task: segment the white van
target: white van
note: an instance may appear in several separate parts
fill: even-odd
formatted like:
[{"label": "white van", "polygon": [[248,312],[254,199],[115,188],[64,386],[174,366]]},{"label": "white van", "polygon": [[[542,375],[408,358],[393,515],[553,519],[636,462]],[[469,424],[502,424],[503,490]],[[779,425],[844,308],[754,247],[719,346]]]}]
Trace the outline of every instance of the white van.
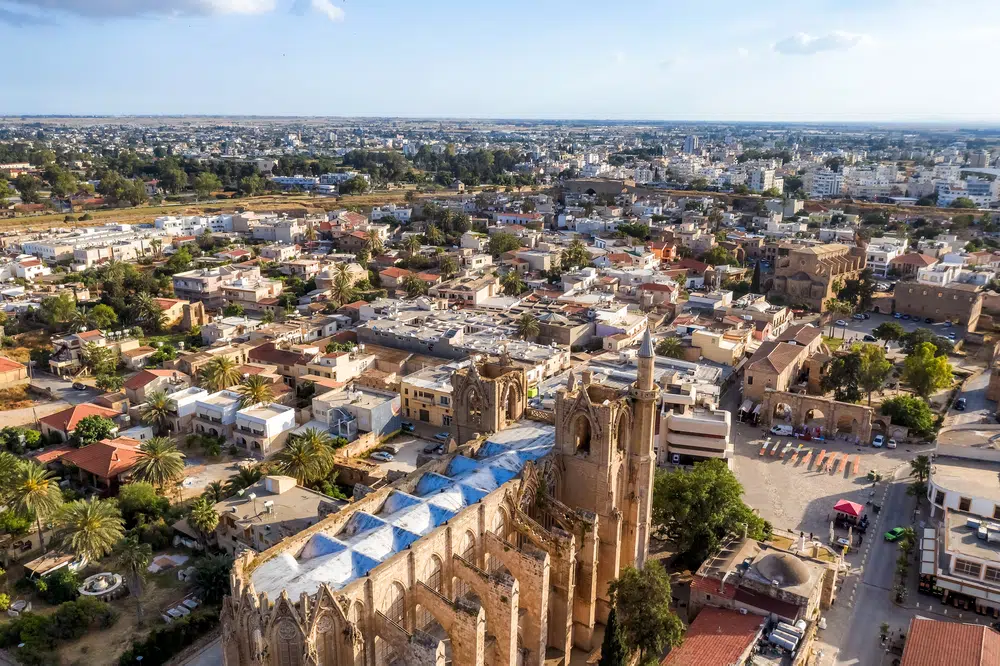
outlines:
[{"label": "white van", "polygon": [[791,425],[775,425],[770,428],[770,433],[777,436],[793,436],[793,429]]}]

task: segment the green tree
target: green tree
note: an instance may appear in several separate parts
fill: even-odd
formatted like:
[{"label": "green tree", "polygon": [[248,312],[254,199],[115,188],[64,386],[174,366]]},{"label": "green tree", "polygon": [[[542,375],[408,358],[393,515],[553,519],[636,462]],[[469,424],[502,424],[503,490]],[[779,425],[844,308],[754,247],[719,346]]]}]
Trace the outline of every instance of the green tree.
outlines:
[{"label": "green tree", "polygon": [[921,344],[929,343],[934,346],[935,356],[946,356],[952,353],[954,345],[950,340],[934,333],[930,329],[924,328],[919,328],[902,336],[900,340],[904,351],[907,355],[911,355]]},{"label": "green tree", "polygon": [[155,390],[146,395],[146,399],[139,408],[140,417],[143,423],[150,425],[154,425],[157,433],[161,435],[165,433],[170,419],[173,413],[170,400],[167,393],[162,390]]},{"label": "green tree", "polygon": [[124,578],[130,594],[136,600],[137,618],[137,623],[140,627],[144,625],[143,609],[141,600],[144,590],[144,585],[152,555],[151,545],[140,542],[138,536],[132,536],[124,539],[117,547],[115,561],[115,565]]},{"label": "green tree", "polygon": [[505,253],[519,249],[521,245],[520,239],[512,233],[500,231],[490,235],[488,246],[488,251],[495,259]]},{"label": "green tree", "polygon": [[919,481],[923,482],[928,480],[931,470],[931,465],[929,456],[925,455],[918,455],[917,457],[909,462],[910,468],[910,476],[915,478]]},{"label": "green tree", "polygon": [[72,434],[72,442],[80,448],[101,440],[111,438],[118,428],[113,421],[105,417],[98,415],[92,415],[83,418],[77,424]]},{"label": "green tree", "polygon": [[40,310],[41,318],[48,324],[53,327],[70,322],[77,310],[75,301],[72,294],[65,291],[57,295],[44,298],[40,304]]},{"label": "green tree", "polygon": [[230,572],[233,560],[229,555],[219,554],[221,555],[210,555],[200,559],[194,564],[195,570],[194,583],[199,595],[206,604],[213,605],[221,604],[225,596],[230,593]]},{"label": "green tree", "polygon": [[159,331],[162,327],[164,315],[161,307],[155,298],[148,292],[140,292],[134,296],[131,308],[134,320],[140,324],[142,328],[148,331],[153,332]]},{"label": "green tree", "polygon": [[234,360],[224,356],[218,356],[205,364],[200,373],[200,378],[204,387],[211,391],[221,391],[240,382],[241,378],[237,364]]},{"label": "green tree", "polygon": [[562,266],[568,270],[575,268],[587,267],[591,262],[591,256],[585,244],[581,241],[577,239],[572,241],[566,249],[562,252],[561,259]]},{"label": "green tree", "polygon": [[97,329],[105,331],[115,327],[118,323],[118,317],[113,308],[103,303],[93,307],[87,315],[90,325]]},{"label": "green tree", "polygon": [[14,179],[13,183],[21,198],[24,203],[38,203],[40,199],[41,181],[36,177],[29,174],[20,174]]},{"label": "green tree", "polygon": [[124,378],[120,376],[116,375],[101,374],[96,376],[95,386],[99,389],[105,392],[116,392],[122,390],[124,383]]},{"label": "green tree", "polygon": [[540,330],[538,319],[531,313],[526,312],[520,315],[516,323],[518,336],[522,339],[527,340],[538,335]]},{"label": "green tree", "polygon": [[402,279],[401,284],[408,297],[413,298],[426,294],[428,290],[428,286],[426,282],[414,274],[408,274]]},{"label": "green tree", "polygon": [[928,434],[932,431],[934,424],[934,415],[926,401],[913,396],[905,395],[899,395],[883,401],[881,408],[882,414],[889,416],[893,424],[903,426],[918,434]]},{"label": "green tree", "polygon": [[722,538],[731,533],[742,533],[744,526],[750,539],[762,539],[767,537],[771,527],[742,501],[743,488],[722,459],[714,459],[697,463],[690,472],[682,470],[657,472],[654,483],[653,514],[655,524],[663,528],[676,545],[682,560],[688,564],[699,563],[719,546]]},{"label": "green tree", "polygon": [[344,195],[361,194],[368,190],[369,185],[367,180],[360,176],[356,176],[341,183],[338,188],[339,192]]},{"label": "green tree", "polygon": [[231,303],[226,305],[223,309],[223,315],[227,317],[240,317],[244,316],[245,311],[243,306],[238,303]]},{"label": "green tree", "polygon": [[119,491],[118,498],[119,507],[127,526],[134,526],[141,523],[151,523],[164,516],[169,509],[169,501],[156,493],[155,487],[151,483],[136,481],[122,486]]},{"label": "green tree", "polygon": [[438,266],[440,272],[444,280],[449,279],[457,274],[459,269],[458,263],[454,256],[446,254],[439,259]]},{"label": "green tree", "polygon": [[147,482],[155,486],[162,492],[165,485],[174,481],[182,476],[184,471],[184,456],[168,438],[160,437],[154,437],[140,445],[139,457],[134,467],[134,475],[136,479]]},{"label": "green tree", "polygon": [[935,356],[936,350],[932,343],[921,343],[904,361],[903,378],[919,396],[925,399],[937,390],[949,386],[952,382],[952,368],[946,356]]},{"label": "green tree", "polygon": [[891,374],[893,367],[892,363],[886,359],[884,347],[875,345],[857,345],[856,349],[860,357],[859,387],[867,394],[868,406],[871,406],[872,393],[881,389],[885,382]]},{"label": "green tree", "polygon": [[750,293],[758,294],[761,293],[761,261],[757,261],[755,264],[750,286]]},{"label": "green tree", "polygon": [[275,455],[274,460],[282,474],[294,477],[301,486],[322,476],[322,462],[314,447],[302,438],[290,439],[284,447]]},{"label": "green tree", "polygon": [[241,382],[236,391],[240,394],[240,406],[244,408],[261,404],[268,404],[273,402],[274,397],[271,383],[261,375],[250,375]]},{"label": "green tree", "polygon": [[171,274],[186,271],[190,269],[193,258],[189,250],[185,247],[181,247],[171,255],[164,265],[164,268]]},{"label": "green tree", "polygon": [[206,171],[198,174],[193,178],[192,185],[194,190],[199,198],[204,198],[208,196],[213,192],[222,188],[222,184],[219,178],[214,173]]},{"label": "green tree", "polygon": [[412,257],[419,252],[421,245],[420,239],[415,235],[411,235],[406,237],[402,244],[404,252],[406,252],[407,256]]},{"label": "green tree", "polygon": [[725,265],[736,265],[739,263],[730,251],[726,248],[720,245],[716,245],[707,251],[702,258],[703,262],[712,266]]},{"label": "green tree", "polygon": [[950,208],[971,209],[977,208],[975,202],[971,199],[967,197],[959,197],[954,199],[949,206]]},{"label": "green tree", "polygon": [[380,255],[384,252],[384,243],[379,229],[373,227],[366,230],[366,246],[369,252],[372,257]]},{"label": "green tree", "polygon": [[861,355],[857,350],[834,358],[821,380],[821,385],[824,391],[833,391],[835,400],[845,402],[859,402],[862,396],[861,382],[862,378],[862,362]]},{"label": "green tree", "polygon": [[188,517],[188,523],[201,534],[202,534],[206,542],[211,534],[214,532],[219,522],[219,514],[215,511],[214,507],[205,497],[201,497],[194,502]]},{"label": "green tree", "polygon": [[262,193],[266,188],[266,182],[259,174],[255,173],[243,178],[239,181],[239,191],[245,195],[253,197]]},{"label": "green tree", "polygon": [[601,658],[597,666],[626,666],[629,662],[630,652],[624,641],[621,630],[617,623],[617,615],[613,606],[609,613],[601,649]]},{"label": "green tree", "polygon": [[82,350],[81,358],[83,365],[89,369],[95,375],[103,374],[107,375],[112,374],[116,371],[119,360],[118,352],[116,348],[108,346],[102,346],[95,343],[87,343]]},{"label": "green tree", "polygon": [[527,287],[516,270],[511,270],[503,275],[500,282],[503,293],[508,296],[516,296],[522,293]]},{"label": "green tree", "polygon": [[15,192],[15,189],[11,187],[9,181],[3,178],[0,178],[0,202],[3,202],[7,199],[14,196]]},{"label": "green tree", "polygon": [[124,526],[118,506],[114,500],[103,500],[93,497],[88,500],[78,500],[65,505],[59,510],[55,523],[65,533],[64,542],[77,555],[85,558],[90,562],[96,562],[112,551],[124,534]]},{"label": "green tree", "polygon": [[622,641],[632,654],[638,651],[640,666],[646,666],[659,663],[661,652],[668,647],[673,648],[679,646],[683,639],[684,628],[680,619],[670,610],[671,592],[669,579],[658,562],[648,562],[641,570],[633,567],[625,567],[619,574],[619,578],[610,584],[609,591]]},{"label": "green tree", "polygon": [[14,476],[15,480],[7,494],[7,498],[15,509],[23,515],[34,515],[38,532],[41,551],[46,552],[42,525],[60,509],[63,496],[57,480],[51,472],[33,462],[18,463]]},{"label": "green tree", "polygon": [[853,312],[853,308],[850,303],[836,299],[829,299],[823,304],[830,318],[830,334],[832,338],[834,331],[833,327],[836,320],[840,317],[848,315]]},{"label": "green tree", "polygon": [[357,294],[352,282],[350,275],[338,274],[335,278],[330,290],[332,299],[338,304],[343,305],[353,302]]},{"label": "green tree", "polygon": [[661,356],[678,359],[683,359],[685,354],[684,347],[680,338],[672,336],[668,336],[661,339],[656,345],[655,353]]},{"label": "green tree", "polygon": [[888,342],[901,340],[905,334],[903,327],[896,322],[883,322],[873,330],[872,334],[876,339],[884,341],[888,346]]},{"label": "green tree", "polygon": [[179,166],[169,167],[160,172],[159,179],[160,186],[166,191],[170,193],[175,194],[186,188],[188,184],[188,176]]}]

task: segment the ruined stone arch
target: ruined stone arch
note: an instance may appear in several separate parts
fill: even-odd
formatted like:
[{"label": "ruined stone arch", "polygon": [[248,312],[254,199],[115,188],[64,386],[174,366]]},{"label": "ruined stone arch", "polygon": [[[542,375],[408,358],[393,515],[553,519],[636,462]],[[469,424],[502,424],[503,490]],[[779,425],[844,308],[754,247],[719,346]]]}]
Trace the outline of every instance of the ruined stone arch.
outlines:
[{"label": "ruined stone arch", "polygon": [[[473,565],[477,567],[476,552],[476,535],[470,530],[466,530],[455,553]],[[470,587],[467,582],[458,577],[453,575],[452,578],[452,583],[454,594],[454,599],[459,599],[467,595],[470,591]]]},{"label": "ruined stone arch", "polygon": [[578,411],[571,417],[571,441],[574,453],[578,454],[589,455],[592,451],[592,441],[597,437],[595,424],[588,411]]},{"label": "ruined stone arch", "polygon": [[[509,541],[509,535],[511,528],[511,521],[507,511],[502,505],[498,507],[491,520],[490,531],[505,542]],[[494,573],[500,572],[509,573],[501,561],[497,558],[492,556],[487,553],[487,573]]]},{"label": "ruined stone arch", "polygon": [[615,430],[616,447],[619,452],[626,453],[630,450],[631,442],[631,438],[632,418],[629,410],[622,410],[619,416]]},{"label": "ruined stone arch", "polygon": [[[443,595],[443,564],[441,559],[437,554],[432,554],[427,560],[420,577],[420,581],[433,591]],[[418,604],[415,606],[416,612],[416,629],[425,630],[438,622],[434,616],[431,611]]]},{"label": "ruined stone arch", "polygon": [[466,407],[467,420],[469,427],[481,427],[483,422],[483,414],[485,407],[484,397],[481,390],[474,384],[465,389],[463,400]]},{"label": "ruined stone arch", "polygon": [[308,632],[316,652],[316,663],[320,666],[348,666],[354,662],[351,642],[343,640],[354,635],[354,631],[348,618],[327,585],[322,585],[317,595]]},{"label": "ruined stone arch", "polygon": [[[407,592],[405,586],[395,579],[387,588],[381,599],[379,609],[384,617],[405,629],[409,629],[406,620],[406,604]],[[392,663],[395,653],[389,641],[377,634],[375,640],[375,648],[376,666],[387,666]]]},{"label": "ruined stone arch", "polygon": [[502,393],[499,407],[501,414],[501,418],[507,423],[515,422],[521,418],[523,414],[524,404],[524,396],[521,388],[518,382],[513,379],[505,383]]}]

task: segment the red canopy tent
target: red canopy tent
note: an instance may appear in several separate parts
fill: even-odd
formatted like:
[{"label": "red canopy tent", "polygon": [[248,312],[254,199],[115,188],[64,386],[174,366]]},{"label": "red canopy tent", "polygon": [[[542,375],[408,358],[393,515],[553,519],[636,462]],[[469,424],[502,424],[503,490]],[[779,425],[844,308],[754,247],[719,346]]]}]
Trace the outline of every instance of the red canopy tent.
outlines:
[{"label": "red canopy tent", "polygon": [[856,518],[861,517],[863,510],[863,506],[857,503],[842,499],[834,505],[834,511]]}]

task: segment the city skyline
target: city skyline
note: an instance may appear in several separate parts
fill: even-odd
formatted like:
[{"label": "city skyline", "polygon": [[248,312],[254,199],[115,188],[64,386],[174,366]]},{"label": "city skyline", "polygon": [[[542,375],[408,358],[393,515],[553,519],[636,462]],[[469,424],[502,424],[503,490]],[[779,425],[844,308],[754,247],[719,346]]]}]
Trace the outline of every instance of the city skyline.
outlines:
[{"label": "city skyline", "polygon": [[[504,10],[446,2],[415,6],[388,0],[360,4],[327,0],[167,0],[155,3],[123,3],[116,0],[0,0],[0,38],[15,52],[29,54],[34,67],[17,67],[6,73],[0,111],[6,115],[217,115],[660,121],[918,123],[995,123],[1000,94],[982,85],[975,63],[988,56],[991,39],[1000,33],[1000,7],[980,0],[953,3],[946,8],[929,0],[907,3],[812,2],[806,7],[782,0],[762,8],[727,1],[708,6],[689,2],[650,5],[552,2],[539,6],[519,0],[504,4]],[[74,63],[89,64],[91,69],[66,71]],[[968,102],[962,91],[976,91],[975,102]],[[955,22],[955,16],[975,16],[975,21]]]}]

